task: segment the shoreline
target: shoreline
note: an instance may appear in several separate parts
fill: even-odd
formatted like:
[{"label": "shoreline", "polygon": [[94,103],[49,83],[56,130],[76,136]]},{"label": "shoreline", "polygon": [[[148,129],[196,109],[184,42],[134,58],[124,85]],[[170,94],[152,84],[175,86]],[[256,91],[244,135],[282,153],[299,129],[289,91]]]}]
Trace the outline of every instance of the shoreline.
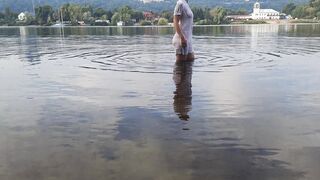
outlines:
[{"label": "shoreline", "polygon": [[[95,28],[99,27],[104,28],[167,28],[172,27],[172,28],[174,27],[169,25],[163,26],[154,25],[150,26],[61,26],[44,26],[33,25],[29,26],[0,26],[0,28],[7,28],[22,27],[41,28],[83,28]],[[194,25],[194,27],[213,27],[236,26],[246,26],[263,25],[267,26],[268,25],[303,25],[320,24],[320,22],[313,22],[307,23],[301,22],[297,22],[291,23],[293,22],[288,22],[286,23],[258,23],[254,24],[236,23],[229,24],[211,25]]]}]

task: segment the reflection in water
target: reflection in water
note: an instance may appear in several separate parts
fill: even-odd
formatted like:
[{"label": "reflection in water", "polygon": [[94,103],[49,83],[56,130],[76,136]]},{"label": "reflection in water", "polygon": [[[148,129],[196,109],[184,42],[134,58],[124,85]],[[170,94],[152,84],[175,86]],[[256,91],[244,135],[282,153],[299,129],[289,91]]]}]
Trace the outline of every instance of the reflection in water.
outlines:
[{"label": "reflection in water", "polygon": [[22,46],[20,46],[19,55],[20,55],[22,59],[26,60],[31,65],[37,65],[41,63],[41,57],[38,46],[38,39],[34,38],[28,38],[29,30],[29,28],[25,27],[21,26],[23,27],[19,27],[20,33],[20,44],[22,44]]},{"label": "reflection in water", "polygon": [[181,120],[188,121],[189,117],[188,113],[191,111],[192,107],[192,82],[191,84],[192,78],[192,68],[193,62],[176,62],[175,69],[174,67],[173,79],[175,83],[176,87],[176,91],[174,93],[174,110],[177,114]]},{"label": "reflection in water", "polygon": [[[173,55],[170,43],[173,31],[172,27],[156,28],[100,27],[65,27],[65,36],[60,28],[16,27],[0,28],[0,180],[90,180],[121,179],[206,180],[216,179],[223,180],[319,180],[320,134],[320,74],[319,67],[320,43],[320,25],[277,26],[271,25],[195,27],[195,45],[197,53],[197,61],[177,63],[173,69]],[[164,92],[172,91],[172,70],[176,90],[173,95]],[[184,121],[172,121],[178,117]],[[192,122],[184,122],[192,117]],[[219,85],[210,85],[219,81]],[[192,88],[191,81],[196,88]],[[187,128],[180,128],[187,124]]]}]

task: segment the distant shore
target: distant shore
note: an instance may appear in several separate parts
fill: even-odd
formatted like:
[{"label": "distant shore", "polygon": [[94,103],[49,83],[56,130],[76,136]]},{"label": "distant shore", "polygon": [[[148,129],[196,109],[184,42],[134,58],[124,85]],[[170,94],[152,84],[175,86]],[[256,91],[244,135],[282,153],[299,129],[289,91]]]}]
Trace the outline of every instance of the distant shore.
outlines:
[{"label": "distant shore", "polygon": [[[278,20],[266,21],[262,21],[264,22],[260,21],[257,23],[246,23],[249,21],[241,21],[228,24],[210,25],[194,25],[194,27],[206,27],[225,26],[233,26],[252,25],[285,25],[304,24],[320,24],[320,21],[316,20],[304,19],[300,19],[302,20]],[[121,28],[127,28],[138,27],[143,28],[143,27],[147,28],[154,27],[174,27],[171,25],[165,25],[159,26],[161,25],[151,25],[143,26],[139,25],[125,26],[90,26],[92,25],[84,26],[46,26],[34,25],[31,25],[27,26],[0,26],[0,27],[4,28],[9,27],[7,28],[14,27],[35,27],[54,28],[62,28],[60,27],[69,28],[77,28],[81,27],[85,28],[96,27],[111,27],[116,28],[114,27]]]}]

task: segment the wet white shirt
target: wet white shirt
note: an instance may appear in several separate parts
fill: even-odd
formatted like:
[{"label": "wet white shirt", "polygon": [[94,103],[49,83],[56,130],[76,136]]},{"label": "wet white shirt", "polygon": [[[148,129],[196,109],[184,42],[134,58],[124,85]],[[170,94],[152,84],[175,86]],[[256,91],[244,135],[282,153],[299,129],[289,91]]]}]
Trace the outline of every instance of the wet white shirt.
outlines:
[{"label": "wet white shirt", "polygon": [[[187,0],[178,0],[174,11],[174,16],[181,16],[179,25],[180,25],[181,30],[187,41],[187,45],[188,53],[193,53],[192,41],[193,21],[193,13],[189,5],[186,1]],[[181,40],[180,36],[176,33],[173,38],[173,44],[176,49],[179,49],[181,46]]]}]

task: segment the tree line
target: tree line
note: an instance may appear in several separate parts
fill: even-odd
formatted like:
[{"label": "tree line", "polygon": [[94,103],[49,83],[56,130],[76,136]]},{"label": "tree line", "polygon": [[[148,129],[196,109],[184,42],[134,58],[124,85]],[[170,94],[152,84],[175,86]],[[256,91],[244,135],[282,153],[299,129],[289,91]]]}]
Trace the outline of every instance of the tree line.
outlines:
[{"label": "tree line", "polygon": [[[26,13],[26,20],[22,22],[17,20],[18,13],[6,8],[4,12],[0,12],[0,25],[36,25],[49,26],[59,22],[66,22],[72,25],[78,25],[80,20],[81,21],[88,25],[117,25],[117,22],[122,21],[126,25],[133,25],[137,24],[144,25],[166,25],[173,22],[173,11],[163,11],[159,13],[150,12],[154,15],[150,18],[145,18],[143,11],[136,10],[128,6],[120,7],[113,10],[106,10],[102,8],[93,8],[92,6],[76,4],[65,4],[56,10],[50,5],[39,6],[35,8],[33,13]],[[237,10],[237,11],[220,7],[209,8],[193,7],[194,17],[195,24],[201,25],[220,24],[224,24],[229,23],[226,17],[229,14],[248,14],[247,10],[241,9]]]},{"label": "tree line", "polygon": [[[0,12],[0,25],[36,25],[49,26],[62,21],[67,23],[70,25],[79,25],[79,22],[83,22],[88,25],[117,25],[118,21],[122,21],[124,25],[166,25],[173,22],[173,11],[163,11],[159,13],[152,13],[153,16],[149,17],[145,17],[144,12],[139,10],[134,9],[129,6],[120,7],[113,10],[108,10],[101,8],[94,8],[90,5],[72,4],[63,4],[60,8],[54,8],[48,5],[40,6],[35,7],[34,12],[30,13],[25,13],[26,17],[24,21],[18,21],[17,17],[19,14],[7,8],[2,12]],[[198,25],[203,25],[226,24],[230,23],[226,16],[230,15],[245,15],[250,14],[244,9],[234,10],[221,7],[206,8],[198,7],[191,7],[194,14],[194,22]],[[310,0],[309,4],[301,5],[296,5],[292,3],[287,4],[283,9],[283,13],[292,15],[295,18],[308,18],[306,19],[320,18],[320,0]]]},{"label": "tree line", "polygon": [[293,3],[290,3],[285,6],[282,11],[284,13],[290,15],[294,18],[305,19],[312,19],[317,18],[315,19],[320,19],[320,0],[310,0],[308,4],[301,5],[297,5]]},{"label": "tree line", "polygon": [[[88,25],[117,25],[117,22],[122,21],[126,25],[132,25],[136,24],[145,25],[166,25],[173,21],[173,12],[169,11],[163,11],[159,13],[152,13],[152,17],[145,17],[143,11],[136,10],[128,6],[119,7],[113,10],[106,10],[102,8],[93,8],[92,6],[76,4],[65,4],[56,10],[50,5],[39,6],[35,8],[33,13],[26,13],[26,19],[22,22],[17,19],[19,13],[13,11],[8,8],[6,8],[4,12],[0,12],[0,25],[38,25],[49,26],[59,22],[66,22],[72,25],[78,25],[80,20],[81,21]],[[227,23],[226,16],[231,11],[221,7],[209,8],[200,8],[194,7],[193,10],[195,18],[195,23],[200,24],[218,24]]]}]

